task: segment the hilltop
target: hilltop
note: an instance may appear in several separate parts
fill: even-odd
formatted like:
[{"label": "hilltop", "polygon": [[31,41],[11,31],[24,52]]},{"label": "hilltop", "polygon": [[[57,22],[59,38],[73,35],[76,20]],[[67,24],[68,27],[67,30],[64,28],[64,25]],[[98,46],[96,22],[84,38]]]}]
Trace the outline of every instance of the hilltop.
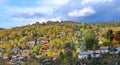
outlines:
[{"label": "hilltop", "polygon": [[[34,24],[30,25],[23,26],[19,27],[15,27],[10,29],[3,30],[3,28],[1,28],[2,30],[0,32],[0,38],[3,38],[3,41],[6,41],[7,41],[8,44],[12,42],[14,44],[18,42],[21,38],[26,37],[27,37],[26,39],[22,41],[24,43],[31,39],[33,39],[33,33],[35,30],[37,34],[37,38],[41,36],[45,36],[43,37],[48,38],[51,36],[54,38],[56,38],[60,35],[56,35],[59,33],[57,32],[62,32],[62,33],[67,35],[70,34],[71,37],[71,38],[74,36],[71,36],[72,35],[78,30],[79,31],[84,31],[84,26],[85,28],[85,30],[90,30],[88,29],[94,30],[94,31],[95,33],[97,35],[103,35],[110,29],[114,30],[115,31],[119,31],[120,29],[120,23],[119,21],[115,22],[105,22],[89,23],[85,23],[85,24],[69,21],[65,21],[59,22],[57,21],[55,22],[50,21],[46,23],[40,23],[38,22]],[[104,32],[101,31],[105,30],[104,31]],[[97,31],[99,32],[95,32],[95,31]],[[5,43],[7,42],[4,42]]]},{"label": "hilltop", "polygon": [[0,28],[0,30],[5,30],[5,28]]}]

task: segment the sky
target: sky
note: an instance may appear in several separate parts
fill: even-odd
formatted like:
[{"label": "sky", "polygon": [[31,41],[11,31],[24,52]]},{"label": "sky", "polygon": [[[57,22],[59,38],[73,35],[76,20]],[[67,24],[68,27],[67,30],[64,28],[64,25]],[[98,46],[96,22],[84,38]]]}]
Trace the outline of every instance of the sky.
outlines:
[{"label": "sky", "polygon": [[92,22],[109,21],[116,21],[120,20],[120,0],[0,0],[0,28],[10,28],[18,26],[29,25],[27,24],[32,24],[39,21],[40,23],[45,22],[50,20],[53,21],[62,21],[66,20],[78,22]]}]

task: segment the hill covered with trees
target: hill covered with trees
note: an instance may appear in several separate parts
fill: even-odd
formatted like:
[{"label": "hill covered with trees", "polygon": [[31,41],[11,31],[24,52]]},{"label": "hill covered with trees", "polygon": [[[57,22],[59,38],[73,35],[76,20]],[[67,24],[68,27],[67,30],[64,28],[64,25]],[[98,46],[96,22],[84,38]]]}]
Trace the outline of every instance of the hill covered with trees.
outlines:
[{"label": "hill covered with trees", "polygon": [[[57,62],[58,64],[62,62],[69,62],[77,58],[78,53],[81,51],[88,50],[92,50],[97,49],[101,46],[112,46],[110,45],[119,46],[120,44],[120,39],[119,41],[120,33],[120,21],[114,22],[108,22],[90,23],[84,23],[86,22],[78,23],[66,21],[58,22],[57,21],[55,22],[50,21],[46,23],[42,23],[36,22],[35,24],[18,27],[16,27],[9,29],[4,30],[0,30],[0,48],[6,48],[6,51],[3,53],[8,53],[6,54],[11,55],[11,52],[10,52],[12,48],[17,48],[28,49],[32,50],[32,53],[29,53],[34,56],[35,55],[41,55],[41,57],[48,58],[49,58],[52,56],[59,56],[59,62]],[[47,44],[36,44],[42,37],[43,39],[48,41]],[[28,45],[28,41],[29,42],[34,40],[35,41],[35,45],[33,46]],[[101,44],[99,44],[99,40],[100,41],[104,42]]]}]

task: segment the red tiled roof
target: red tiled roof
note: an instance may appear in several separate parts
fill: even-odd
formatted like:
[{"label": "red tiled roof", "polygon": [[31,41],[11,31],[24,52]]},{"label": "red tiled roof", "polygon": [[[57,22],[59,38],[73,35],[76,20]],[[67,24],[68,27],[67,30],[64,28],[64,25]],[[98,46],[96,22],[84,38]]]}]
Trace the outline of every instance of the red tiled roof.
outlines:
[{"label": "red tiled roof", "polygon": [[27,42],[34,42],[36,40],[30,40]]},{"label": "red tiled roof", "polygon": [[48,43],[48,40],[39,40],[39,42],[46,43]]},{"label": "red tiled roof", "polygon": [[59,57],[57,56],[52,56],[51,59],[57,59]]}]

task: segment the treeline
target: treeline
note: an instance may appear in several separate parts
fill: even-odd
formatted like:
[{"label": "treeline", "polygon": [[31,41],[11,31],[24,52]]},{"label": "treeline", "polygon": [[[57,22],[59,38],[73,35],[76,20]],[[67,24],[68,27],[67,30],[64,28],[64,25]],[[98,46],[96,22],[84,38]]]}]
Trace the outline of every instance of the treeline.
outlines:
[{"label": "treeline", "polygon": [[119,27],[120,25],[120,21],[112,21],[108,22],[99,22],[89,23],[90,25],[100,27]]}]

